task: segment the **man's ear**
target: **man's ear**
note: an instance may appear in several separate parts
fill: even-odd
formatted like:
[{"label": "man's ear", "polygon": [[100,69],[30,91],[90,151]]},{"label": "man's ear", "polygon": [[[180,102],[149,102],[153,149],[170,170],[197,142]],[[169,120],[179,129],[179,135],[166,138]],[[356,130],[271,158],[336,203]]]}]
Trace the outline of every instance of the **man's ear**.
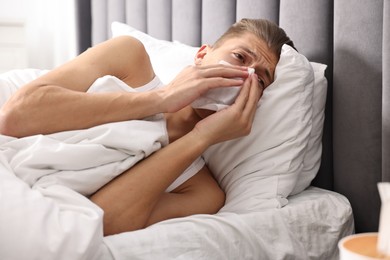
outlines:
[{"label": "man's ear", "polygon": [[203,44],[199,49],[195,56],[194,61],[195,65],[200,65],[204,57],[208,52],[211,48],[209,45],[205,44]]}]

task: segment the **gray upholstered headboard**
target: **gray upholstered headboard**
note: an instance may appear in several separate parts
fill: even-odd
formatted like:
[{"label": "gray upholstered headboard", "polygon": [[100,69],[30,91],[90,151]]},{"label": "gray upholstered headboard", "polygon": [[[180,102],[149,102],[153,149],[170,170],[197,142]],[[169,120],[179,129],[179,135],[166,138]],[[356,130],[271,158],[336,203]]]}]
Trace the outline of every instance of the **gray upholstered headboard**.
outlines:
[{"label": "gray upholstered headboard", "polygon": [[323,143],[323,152],[321,168],[312,185],[332,190],[345,195],[350,201],[353,207],[357,232],[378,230],[380,202],[376,184],[381,181],[390,181],[390,1],[386,0],[222,0],[78,0],[79,36],[79,46],[81,51],[110,37],[110,25],[112,21],[125,22],[158,38],[168,40],[177,40],[197,47],[202,43],[213,43],[216,38],[233,23],[243,17],[256,18],[266,18],[279,24],[293,40],[298,50],[309,58],[309,60],[327,64],[327,77],[329,82]]}]

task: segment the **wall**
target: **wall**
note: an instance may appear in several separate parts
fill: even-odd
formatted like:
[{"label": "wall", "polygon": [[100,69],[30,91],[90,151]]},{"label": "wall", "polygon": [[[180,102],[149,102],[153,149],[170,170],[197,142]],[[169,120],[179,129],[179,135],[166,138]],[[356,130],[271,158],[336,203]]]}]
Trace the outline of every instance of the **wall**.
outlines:
[{"label": "wall", "polygon": [[11,69],[18,68],[26,68],[51,69],[69,60],[77,55],[76,23],[75,18],[75,0],[0,0],[0,72]]},{"label": "wall", "polygon": [[26,0],[0,0],[0,69],[0,73],[15,68],[23,68],[27,67],[27,51],[25,41],[25,19],[26,15],[24,6]]}]

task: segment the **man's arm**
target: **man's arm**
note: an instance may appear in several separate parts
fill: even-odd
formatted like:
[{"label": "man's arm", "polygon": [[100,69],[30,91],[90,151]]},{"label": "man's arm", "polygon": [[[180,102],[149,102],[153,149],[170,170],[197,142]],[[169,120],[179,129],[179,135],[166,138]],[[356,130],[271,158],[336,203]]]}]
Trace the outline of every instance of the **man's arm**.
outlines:
[{"label": "man's arm", "polygon": [[59,67],[26,85],[16,92],[0,110],[0,133],[11,136],[20,137],[38,134],[47,134],[67,130],[82,129],[110,122],[138,119],[158,113],[177,111],[190,103],[210,88],[240,85],[244,82],[233,78],[245,78],[248,74],[244,68],[235,67],[225,67],[221,65],[206,67],[191,67],[187,68],[165,88],[145,93],[105,93],[95,94],[85,93],[96,79],[105,75],[113,75],[134,88],[148,83],[154,76],[150,61],[142,43],[132,37],[124,36],[112,39],[91,48],[71,61]]},{"label": "man's arm", "polygon": [[0,129],[3,134],[20,137],[28,135],[53,133],[60,131],[86,128],[108,122],[139,118],[160,112],[161,98],[152,93],[142,93],[138,95],[125,93],[85,94],[87,90],[96,79],[105,75],[113,75],[125,81],[130,78],[135,78],[131,83],[135,87],[144,84],[154,76],[148,57],[139,41],[130,37],[118,37],[94,47],[67,63],[29,83],[17,91],[3,107],[0,112]]}]

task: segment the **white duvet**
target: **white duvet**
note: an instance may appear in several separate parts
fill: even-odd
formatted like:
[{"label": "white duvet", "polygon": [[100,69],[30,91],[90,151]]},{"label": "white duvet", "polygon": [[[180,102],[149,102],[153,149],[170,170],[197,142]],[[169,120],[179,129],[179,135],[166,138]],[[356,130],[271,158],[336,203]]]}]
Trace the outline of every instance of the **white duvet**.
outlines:
[{"label": "white duvet", "polygon": [[[127,130],[134,127],[131,122],[109,124],[85,130],[65,132],[46,136],[36,136],[19,139],[4,136],[0,136],[0,260],[33,259],[225,259],[334,259],[338,256],[337,243],[340,238],[353,232],[353,220],[350,205],[344,197],[335,193],[315,188],[311,188],[289,199],[289,204],[281,209],[271,209],[241,214],[225,212],[214,215],[198,215],[161,222],[143,230],[104,237],[102,231],[102,223],[103,211],[82,195],[90,194],[121,172],[160,147],[166,142],[165,135],[160,132],[163,123],[158,118],[144,129],[151,135],[141,141],[136,133],[138,142],[125,142],[132,139]],[[5,95],[9,95],[20,82],[44,72],[30,71],[21,71],[7,74],[7,81],[0,81],[0,96],[3,100]]]},{"label": "white duvet", "polygon": [[62,132],[50,135],[38,135],[19,139],[2,136],[0,143],[1,156],[15,175],[33,188],[40,187],[44,188],[54,185],[63,185],[84,195],[90,195],[118,175],[155,151],[161,148],[167,140],[164,129],[165,124],[159,121],[137,121],[132,121],[107,124],[84,130]]}]

